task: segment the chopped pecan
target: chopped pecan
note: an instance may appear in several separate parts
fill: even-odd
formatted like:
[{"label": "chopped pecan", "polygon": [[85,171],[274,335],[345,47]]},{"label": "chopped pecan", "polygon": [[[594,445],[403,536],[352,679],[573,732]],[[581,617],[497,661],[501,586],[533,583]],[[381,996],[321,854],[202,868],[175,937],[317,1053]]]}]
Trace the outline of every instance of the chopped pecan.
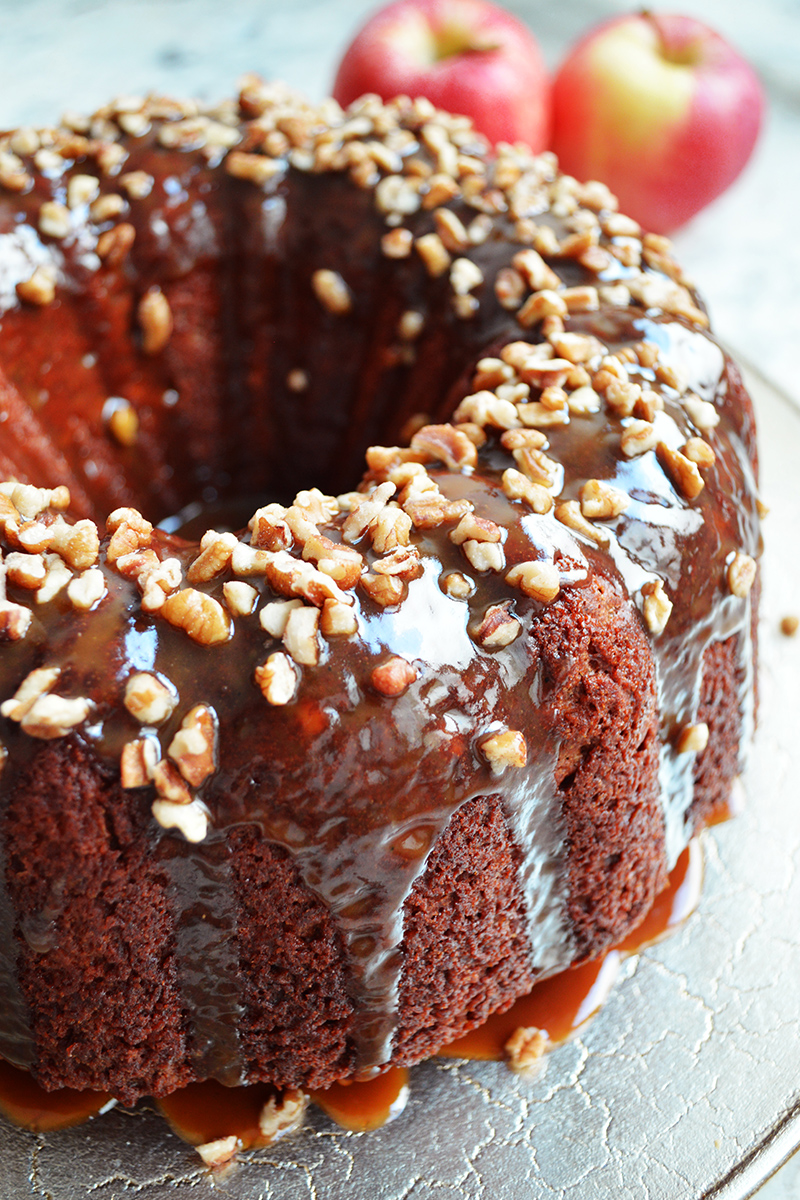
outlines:
[{"label": "chopped pecan", "polygon": [[535,512],[539,514],[545,514],[552,508],[553,502],[550,492],[540,484],[534,483],[523,474],[512,468],[508,468],[502,475],[502,486],[504,494],[510,499],[523,501]]},{"label": "chopped pecan", "polygon": [[142,349],[145,354],[150,356],[160,353],[169,342],[173,329],[173,319],[169,301],[159,287],[154,284],[140,300],[137,311],[138,321],[142,331]]},{"label": "chopped pecan", "polygon": [[93,707],[92,702],[83,697],[67,698],[49,693],[39,696],[22,717],[20,723],[22,730],[29,735],[40,739],[49,740],[65,736],[74,728],[86,719]]},{"label": "chopped pecan", "polygon": [[357,502],[351,510],[342,527],[342,535],[345,542],[354,543],[368,530],[396,491],[395,483],[387,482],[381,484],[370,493],[360,496]]},{"label": "chopped pecan", "polygon": [[726,574],[729,589],[732,594],[743,599],[748,595],[755,581],[757,570],[756,561],[750,556],[741,552],[737,552],[728,566]]},{"label": "chopped pecan", "polygon": [[249,584],[238,581],[229,581],[223,584],[223,595],[229,611],[235,616],[245,616],[253,613],[258,597],[258,591]]},{"label": "chopped pecan", "polygon": [[502,545],[498,542],[477,541],[475,538],[462,542],[462,550],[473,568],[477,571],[502,571],[505,565],[505,554]]},{"label": "chopped pecan", "polygon": [[411,663],[399,656],[392,656],[374,668],[371,673],[371,682],[376,691],[387,697],[394,697],[403,693],[417,678],[417,672]]},{"label": "chopped pecan", "polygon": [[389,607],[401,603],[407,593],[407,586],[403,580],[391,575],[380,575],[367,572],[360,577],[359,586],[375,603],[382,607]]},{"label": "chopped pecan", "polygon": [[696,498],[705,486],[705,482],[702,477],[696,464],[679,451],[674,450],[661,441],[657,447],[657,454],[664,469],[674,485],[683,496],[691,500]]},{"label": "chopped pecan", "polygon": [[32,613],[29,608],[0,598],[0,643],[19,641],[25,637],[32,619]]},{"label": "chopped pecan", "polygon": [[549,1043],[548,1036],[546,1032],[536,1027],[521,1027],[517,1028],[506,1042],[504,1048],[510,1069],[518,1073],[529,1074],[541,1066],[543,1056],[547,1050]]},{"label": "chopped pecan", "polygon": [[709,727],[705,722],[688,725],[682,729],[676,740],[676,750],[678,754],[689,753],[700,753],[708,746],[709,734]]},{"label": "chopped pecan", "polygon": [[187,588],[166,597],[160,611],[169,623],[183,630],[191,639],[200,644],[208,646],[223,643],[229,639],[231,628],[230,617],[221,604],[212,597],[192,588]]},{"label": "chopped pecan", "polygon": [[511,568],[505,577],[507,583],[518,588],[527,595],[542,603],[549,603],[556,599],[560,590],[560,578],[558,570],[553,563],[537,560],[532,560],[517,564]]},{"label": "chopped pecan", "polygon": [[320,644],[318,635],[320,612],[318,608],[304,605],[298,608],[293,608],[289,613],[283,636],[283,643],[294,661],[301,665],[313,666],[319,662]]},{"label": "chopped pecan", "polygon": [[178,702],[178,695],[173,685],[148,672],[137,672],[130,676],[127,682],[123,702],[128,712],[143,725],[157,725],[168,719],[172,714]]},{"label": "chopped pecan", "polygon": [[61,674],[60,668],[52,668],[37,668],[30,672],[21,683],[12,697],[0,704],[0,714],[19,723],[39,698],[50,691]]},{"label": "chopped pecan", "polygon": [[672,611],[673,605],[666,593],[663,586],[663,582],[659,580],[646,582],[641,588],[643,617],[650,632],[657,636],[663,631],[667,624]]},{"label": "chopped pecan", "polygon": [[510,730],[504,730],[483,739],[480,743],[480,749],[491,769],[493,775],[498,776],[510,767],[520,768],[526,765],[527,759],[527,747],[525,737],[520,731]]},{"label": "chopped pecan", "polygon": [[154,769],[159,759],[159,748],[157,740],[151,737],[145,737],[132,740],[123,746],[120,763],[120,778],[121,786],[125,789],[138,788],[148,786],[151,782]]},{"label": "chopped pecan", "polygon": [[311,282],[315,294],[320,302],[328,312],[334,315],[344,315],[350,312],[353,306],[352,298],[349,288],[340,274],[328,269],[319,269],[313,273]]},{"label": "chopped pecan", "polygon": [[357,619],[354,607],[334,600],[326,600],[321,613],[320,624],[321,632],[326,636],[348,636],[356,633],[358,628]]},{"label": "chopped pecan", "polygon": [[451,470],[455,471],[475,467],[477,463],[477,451],[475,446],[465,434],[452,425],[428,425],[417,431],[411,439],[411,450],[424,454],[442,462]]},{"label": "chopped pecan", "polygon": [[266,700],[273,706],[282,706],[288,704],[294,697],[298,680],[298,671],[287,654],[280,652],[275,652],[269,656],[263,665],[256,667],[255,680]]},{"label": "chopped pecan", "polygon": [[517,638],[522,630],[522,624],[510,613],[510,601],[493,605],[488,608],[479,624],[470,628],[470,634],[477,643],[487,649],[494,649],[507,646]]},{"label": "chopped pecan", "polygon": [[582,515],[588,519],[608,519],[616,517],[626,510],[630,503],[630,497],[625,493],[604,481],[590,478],[580,489],[580,503]]},{"label": "chopped pecan", "polygon": [[177,766],[184,779],[193,787],[199,787],[217,769],[217,718],[214,709],[207,705],[201,704],[193,707],[182,720],[181,727],[175,734],[167,751],[168,755]]},{"label": "chopped pecan", "polygon": [[200,543],[200,553],[187,570],[187,580],[191,583],[207,582],[223,571],[230,563],[233,552],[239,541],[233,533],[219,533],[210,529],[203,536]]},{"label": "chopped pecan", "polygon": [[152,803],[152,815],[159,825],[166,829],[177,828],[189,843],[198,843],[204,840],[208,832],[208,813],[200,801],[191,799],[187,802],[176,802],[168,799],[160,798]]}]

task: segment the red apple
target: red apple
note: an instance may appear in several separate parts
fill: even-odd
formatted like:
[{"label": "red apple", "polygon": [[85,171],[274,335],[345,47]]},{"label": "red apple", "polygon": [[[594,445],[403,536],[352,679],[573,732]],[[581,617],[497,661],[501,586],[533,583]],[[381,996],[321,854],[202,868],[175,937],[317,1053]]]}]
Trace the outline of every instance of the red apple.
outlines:
[{"label": "red apple", "polygon": [[752,68],[720,35],[691,17],[644,13],[614,19],[590,32],[571,52],[557,74],[554,87],[554,146],[563,170],[582,179],[602,179],[618,196],[621,209],[652,231],[662,233],[680,226],[730,185],[748,161],[759,131],[764,104],[762,89]]},{"label": "red apple", "polygon": [[398,0],[373,15],[346,51],[337,73],[332,95],[344,106],[368,91],[388,100],[399,94],[428,98],[436,107],[471,117],[476,127],[491,141],[523,141],[538,152],[546,147],[549,134],[550,92],[548,74],[537,44],[528,29],[511,15],[485,0]]}]

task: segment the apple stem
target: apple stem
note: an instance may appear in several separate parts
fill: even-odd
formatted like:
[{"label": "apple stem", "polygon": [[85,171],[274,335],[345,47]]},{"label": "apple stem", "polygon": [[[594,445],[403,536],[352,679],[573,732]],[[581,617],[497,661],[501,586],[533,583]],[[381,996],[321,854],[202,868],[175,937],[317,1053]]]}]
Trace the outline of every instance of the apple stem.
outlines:
[{"label": "apple stem", "polygon": [[640,13],[641,18],[649,23],[657,36],[659,53],[663,59],[675,65],[692,66],[699,60],[700,39],[696,37],[681,44],[676,43],[674,26],[670,24],[670,18],[643,8]]},{"label": "apple stem", "polygon": [[479,30],[475,31],[465,29],[458,26],[452,25],[443,27],[435,36],[435,61],[441,61],[464,54],[474,52],[485,53],[501,49],[501,43],[497,38]]}]

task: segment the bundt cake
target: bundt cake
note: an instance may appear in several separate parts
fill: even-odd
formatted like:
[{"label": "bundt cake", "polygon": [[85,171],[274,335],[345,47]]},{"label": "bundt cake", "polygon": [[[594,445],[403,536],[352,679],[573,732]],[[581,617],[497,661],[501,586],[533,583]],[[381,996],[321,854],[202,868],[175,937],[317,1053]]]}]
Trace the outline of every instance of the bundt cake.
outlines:
[{"label": "bundt cake", "polygon": [[600,954],[640,922],[692,832],[725,803],[753,722],[754,584],[759,545],[753,413],[736,369],[709,333],[706,313],[663,238],[644,234],[602,185],[559,175],[554,158],[503,145],[492,155],[467,122],[406,98],[314,107],[250,77],[237,100],[210,110],[164,98],[118,100],[90,118],[2,135],[0,149],[0,514],[4,589],[0,594],[0,846],[0,1053],[47,1086],[101,1089],[128,1101],[208,1078],[312,1088],[422,1059],[531,988],[534,979]]}]

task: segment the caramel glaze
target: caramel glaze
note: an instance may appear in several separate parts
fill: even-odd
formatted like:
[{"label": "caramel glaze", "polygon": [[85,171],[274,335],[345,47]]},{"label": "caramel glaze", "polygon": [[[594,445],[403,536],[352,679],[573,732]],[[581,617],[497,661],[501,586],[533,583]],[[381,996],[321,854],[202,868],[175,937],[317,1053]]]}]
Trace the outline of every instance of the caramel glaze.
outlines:
[{"label": "caramel glaze", "polygon": [[[758,553],[751,413],[736,372],[715,342],[680,318],[605,304],[596,312],[568,316],[566,328],[597,335],[611,351],[646,338],[721,418],[712,436],[717,455],[699,499],[679,495],[651,451],[628,461],[618,450],[622,422],[603,409],[548,429],[549,452],[564,472],[553,494],[571,500],[589,477],[613,482],[632,498],[625,513],[603,524],[612,541],[607,555],[554,519],[505,498],[499,478],[513,461],[491,432],[475,470],[430,469],[445,497],[471,499],[476,513],[504,527],[506,567],[535,558],[556,561],[562,593],[552,606],[533,601],[492,572],[473,573],[444,528],[411,531],[425,568],[396,609],[357,597],[358,636],[327,640],[318,667],[303,670],[297,699],[284,707],[269,707],[252,679],[272,644],[254,617],[237,618],[231,640],[208,648],[141,610],[136,588],[105,564],[108,596],[87,616],[75,613],[63,593],[37,609],[29,636],[2,649],[3,696],[37,666],[60,666],[59,694],[92,699],[90,722],[67,740],[112,778],[123,746],[141,731],[119,702],[131,671],[154,671],[173,683],[181,698],[179,709],[156,733],[165,751],[190,704],[211,705],[219,721],[218,769],[199,791],[212,827],[200,845],[153,825],[149,849],[174,914],[174,957],[194,1076],[238,1083],[248,1075],[236,1032],[242,1009],[229,850],[236,831],[250,829],[291,858],[305,886],[330,911],[345,958],[350,1045],[339,1072],[367,1078],[390,1063],[403,961],[403,905],[452,815],[474,797],[499,795],[522,857],[520,875],[534,976],[552,973],[611,944],[642,916],[692,831],[694,755],[676,755],[675,732],[698,716],[703,654],[711,643],[739,637],[742,728],[747,729],[749,607],[724,589],[725,568],[735,551]],[[443,418],[470,388],[462,366],[520,336],[514,318],[483,288],[479,320],[461,321],[452,314],[447,276],[430,280],[415,257],[391,262],[378,250],[383,225],[369,190],[355,188],[345,176],[289,170],[262,191],[183,151],[163,150],[148,136],[128,141],[126,171],[147,170],[152,190],[129,207],[136,240],[124,267],[95,258],[97,232],[87,222],[67,244],[39,240],[33,216],[44,197],[63,196],[62,181],[37,173],[28,194],[0,197],[5,288],[30,270],[29,242],[61,271],[65,298],[35,312],[11,305],[1,318],[2,406],[10,436],[0,444],[0,469],[43,485],[68,484],[76,516],[135,501],[151,516],[165,516],[192,501],[259,492],[285,497],[309,483],[335,489],[358,480],[364,445],[394,436],[415,412]],[[562,613],[575,615],[592,596],[614,613],[637,655],[648,639],[631,598],[645,581],[664,579],[675,606],[666,632],[652,641],[654,676],[644,672],[641,737],[658,739],[664,830],[649,828],[651,872],[623,925],[578,926],[588,879],[568,852],[581,836],[568,796],[588,748],[560,716],[566,688],[575,689],[566,648],[560,675],[543,664],[542,641]],[[15,1064],[34,1062],[34,1039],[12,968],[22,946],[44,955],[59,940],[58,888],[32,923],[2,933],[2,1053]],[[136,299],[158,285],[169,300],[175,333],[163,353],[144,357],[131,330]],[[8,759],[0,780],[5,807],[19,805],[43,743],[4,723]],[[659,440],[678,449],[696,432],[676,393],[642,366],[638,377],[661,392],[665,408],[655,416]],[[507,600],[524,633],[503,650],[485,651],[469,634],[488,606]],[[480,751],[481,739],[503,727],[525,732],[526,765],[494,777]],[[322,266],[346,276],[354,305],[344,317],[325,312],[309,289],[309,273]],[[509,223],[501,213],[471,256],[488,281],[509,261]],[[108,396],[124,396],[139,413],[136,448],[112,448],[105,426]],[[370,684],[372,669],[391,654],[413,662],[418,677],[400,697],[384,698]],[[426,317],[412,360],[393,332],[408,309]],[[158,530],[152,545],[189,566],[198,548]],[[467,602],[445,594],[442,577],[466,568],[476,585]],[[564,283],[598,282],[587,269],[570,259],[557,264]],[[300,401],[285,382],[298,369],[310,380]],[[200,589],[220,599],[228,569]],[[624,279],[627,269],[614,259],[599,280]],[[430,212],[412,218],[415,235],[434,228]],[[247,579],[267,600],[275,595],[261,577]],[[339,541],[343,516],[323,531]],[[540,213],[540,224],[561,228],[551,213]],[[378,556],[362,541],[358,547],[370,563]]]},{"label": "caramel glaze", "polygon": [[[636,953],[674,932],[696,908],[702,887],[702,853],[699,839],[693,839],[683,853],[644,921],[616,948],[601,958],[544,979],[505,1012],[493,1014],[484,1024],[438,1051],[441,1057],[502,1061],[507,1041],[519,1026],[538,1028],[545,1033],[549,1047],[561,1043],[579,1032],[602,1006],[616,978],[622,956]],[[213,1080],[180,1089],[159,1101],[159,1108],[179,1136],[192,1145],[202,1145],[233,1135],[242,1150],[268,1143],[258,1120],[264,1105],[281,1099],[271,1085],[225,1088]],[[56,1130],[80,1123],[104,1108],[111,1098],[102,1094],[63,1090],[45,1093],[28,1074],[0,1061],[0,1109],[13,1123],[35,1131]],[[310,1092],[310,1099],[341,1127],[362,1133],[384,1125],[402,1112],[409,1093],[409,1069],[393,1067],[373,1079],[358,1083],[341,1082]]]}]

